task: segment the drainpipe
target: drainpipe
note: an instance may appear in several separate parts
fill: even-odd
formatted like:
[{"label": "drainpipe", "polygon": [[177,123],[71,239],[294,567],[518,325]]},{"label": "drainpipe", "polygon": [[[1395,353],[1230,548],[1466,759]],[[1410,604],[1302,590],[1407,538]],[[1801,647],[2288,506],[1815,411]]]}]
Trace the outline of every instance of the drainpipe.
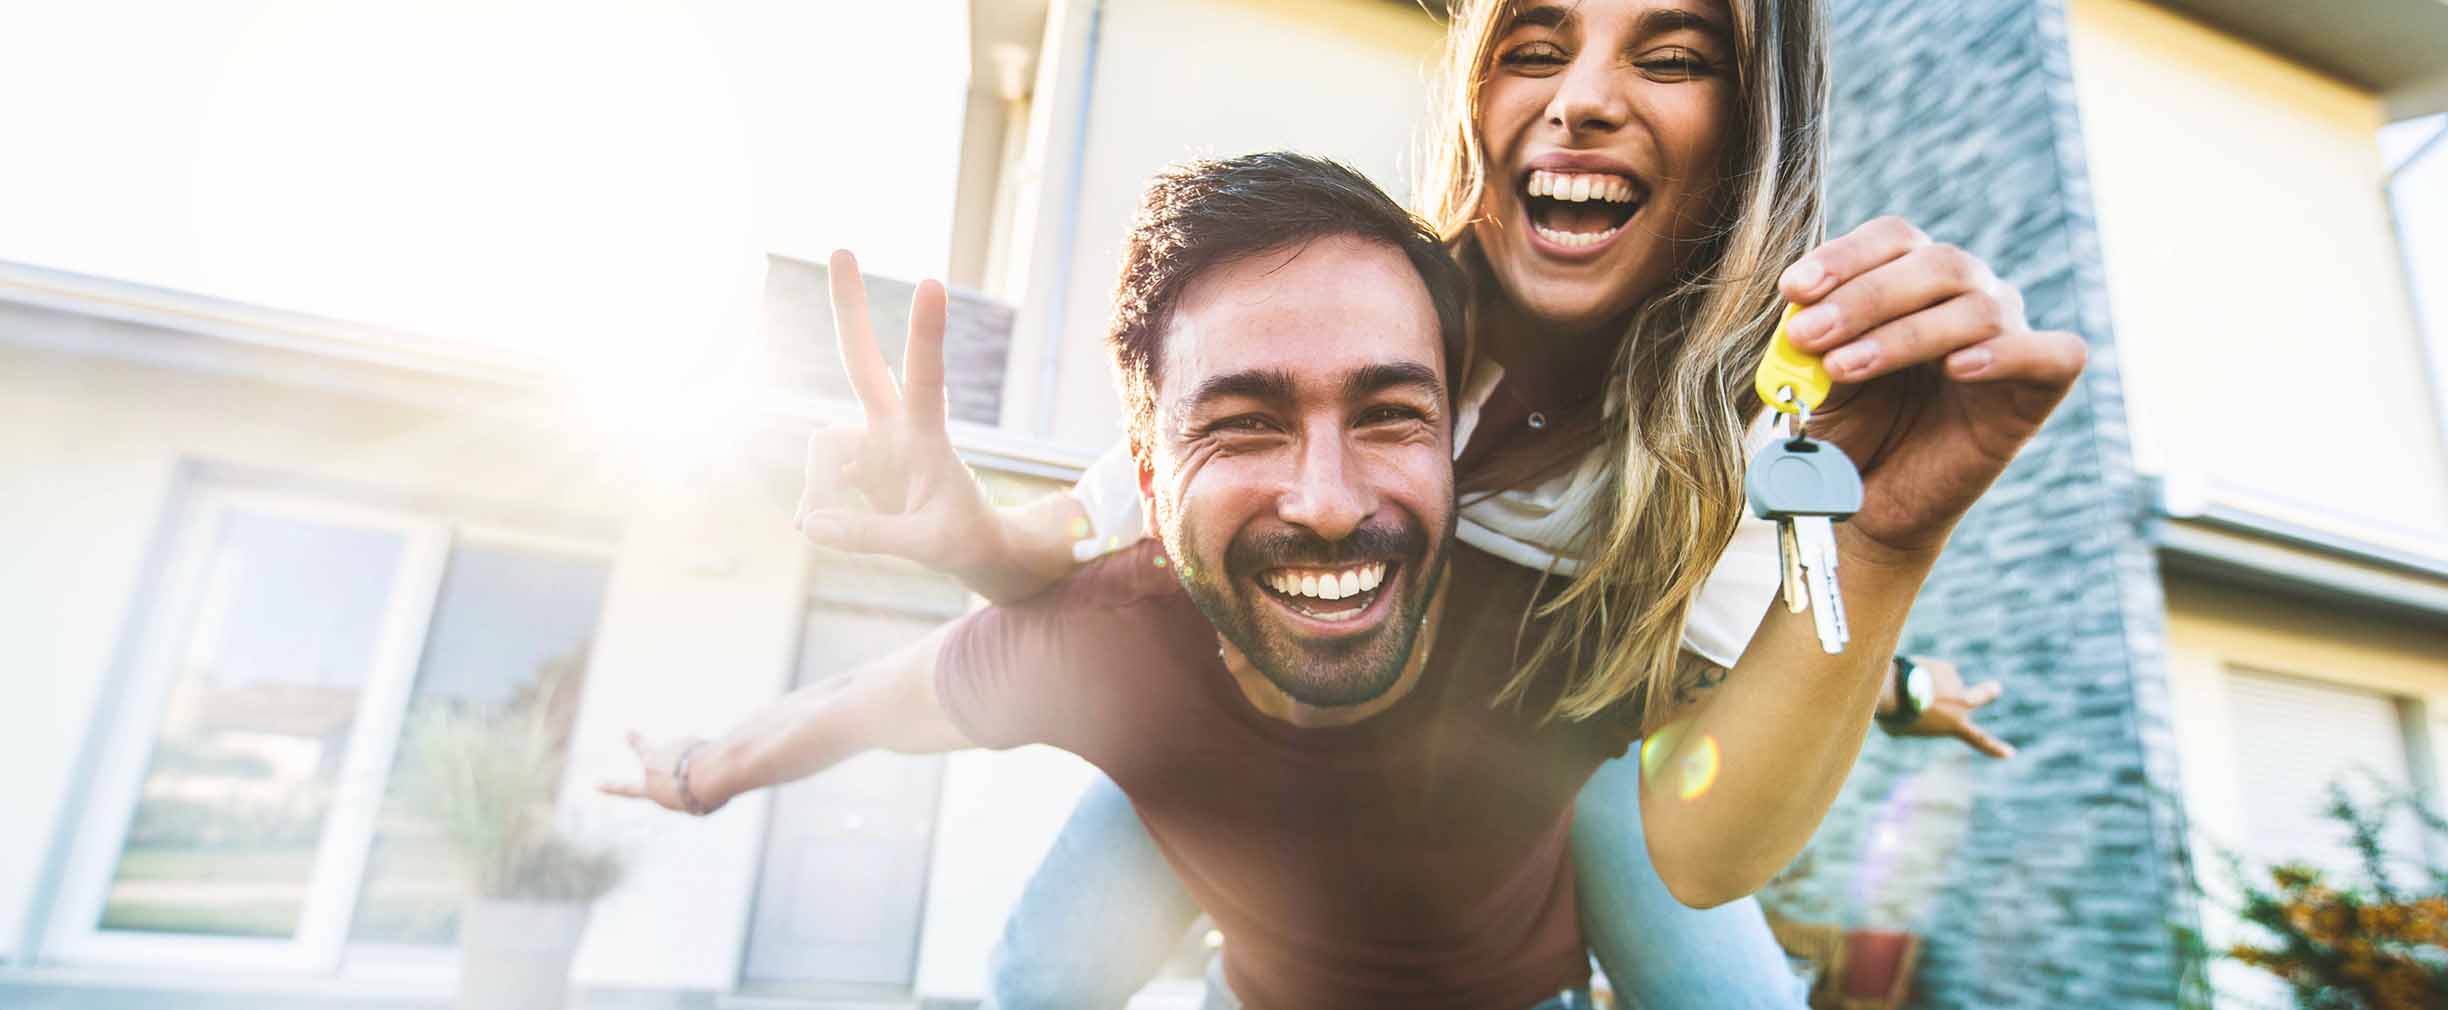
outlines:
[{"label": "drainpipe", "polygon": [[[2422,279],[2410,254],[2406,239],[2408,219],[2398,201],[2398,185],[2402,175],[2431,157],[2448,157],[2448,114],[2443,114],[2438,128],[2395,165],[2389,166],[2383,181],[2383,196],[2390,210],[2390,221],[2404,281],[2409,311],[2416,326],[2424,372],[2434,398],[2435,424],[2443,448],[2448,448],[2448,305],[2425,305],[2420,288]],[[2434,264],[2435,269],[2448,274],[2448,263]],[[2441,318],[2426,318],[2426,308]]]},{"label": "drainpipe", "polygon": [[1030,432],[1039,439],[1050,439],[1053,434],[1057,388],[1059,381],[1073,267],[1075,259],[1088,136],[1101,41],[1101,23],[1104,0],[1093,0],[1090,7],[1081,83],[1075,112],[1077,127],[1063,185],[1060,237],[1061,254],[1055,267],[1053,304],[1049,304],[1039,352],[1040,369],[1035,391],[1037,412]]}]

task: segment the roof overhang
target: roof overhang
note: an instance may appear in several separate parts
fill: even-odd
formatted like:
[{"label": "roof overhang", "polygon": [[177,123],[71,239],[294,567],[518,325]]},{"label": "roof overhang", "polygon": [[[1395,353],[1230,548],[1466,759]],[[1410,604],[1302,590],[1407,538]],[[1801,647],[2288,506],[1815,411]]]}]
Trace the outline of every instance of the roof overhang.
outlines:
[{"label": "roof overhang", "polygon": [[2147,530],[2164,569],[2311,599],[2337,601],[2430,621],[2448,619],[2448,544],[2426,538],[2356,536],[2287,519],[2221,495],[2197,481],[2153,479]]},{"label": "roof overhang", "polygon": [[2314,4],[2292,0],[2158,0],[2162,5],[2382,96],[2392,121],[2448,110],[2448,3],[2443,0],[2338,0]]}]

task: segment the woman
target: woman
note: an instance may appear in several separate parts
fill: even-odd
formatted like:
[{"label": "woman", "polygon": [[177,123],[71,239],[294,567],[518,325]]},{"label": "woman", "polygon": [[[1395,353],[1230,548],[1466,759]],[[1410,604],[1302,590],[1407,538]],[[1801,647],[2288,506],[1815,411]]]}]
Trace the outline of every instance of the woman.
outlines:
[{"label": "woman", "polygon": [[[1847,530],[1866,550],[1935,551],[1915,497],[1966,501],[1980,490],[1879,469],[1907,449],[1963,439],[1963,431],[1929,420],[1930,405],[2036,425],[2080,364],[2079,339],[2029,331],[2016,294],[1977,260],[1887,219],[1820,246],[1824,48],[1814,4],[1730,0],[1482,1],[1458,5],[1449,39],[1449,95],[1425,187],[1428,214],[1481,285],[1457,440],[1465,542],[1530,568],[1569,577],[1540,648],[1580,650],[1556,716],[1572,719],[1640,703],[1652,729],[1738,692],[1758,712],[1773,678],[1735,678],[1778,578],[1773,527],[1746,516],[1741,489],[1747,437],[1766,430],[1749,381],[1775,314],[1787,300],[1810,306],[1789,330],[1843,384],[1812,428],[1861,460],[1874,502]],[[1778,757],[1728,769],[1723,791],[1791,790],[1795,815],[1769,823],[1732,885],[1669,889],[1650,868],[1638,767],[1627,758],[1602,769],[1580,795],[1574,841],[1591,943],[1617,987],[1639,1006],[1797,1006],[1778,952],[1752,902],[1695,912],[1675,894],[1709,903],[1748,892],[1808,837],[1859,746],[1861,704],[1852,717],[1820,720],[1807,744],[1757,744],[1743,753]],[[897,553],[958,575],[993,599],[1023,597],[1070,569],[1087,534],[1109,543],[1139,535],[1128,460],[1110,454],[1073,493],[998,513],[942,459],[912,459],[883,424],[820,434],[811,446],[811,487],[849,477],[882,515],[802,509],[801,530],[821,545]],[[997,953],[996,994],[1003,1006],[1119,1006],[1196,912],[1116,791],[1093,785],[1023,900]],[[1886,655],[1826,664],[1850,685],[1825,697],[1858,701]],[[1653,818],[1648,827],[1684,838],[1725,837],[1726,826]],[[2033,383],[2035,393],[2001,394],[1986,382]]]}]

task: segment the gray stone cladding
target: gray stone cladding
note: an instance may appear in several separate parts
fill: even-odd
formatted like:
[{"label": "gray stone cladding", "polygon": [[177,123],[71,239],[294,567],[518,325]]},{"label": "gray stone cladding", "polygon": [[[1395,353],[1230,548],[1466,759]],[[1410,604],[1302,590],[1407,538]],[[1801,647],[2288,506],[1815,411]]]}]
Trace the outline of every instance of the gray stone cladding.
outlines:
[{"label": "gray stone cladding", "polygon": [[2093,351],[2084,379],[2039,437],[1958,528],[1906,631],[1905,651],[1955,658],[1971,681],[2001,679],[2007,691],[1982,720],[2021,749],[2012,761],[1994,762],[1950,741],[1892,740],[1874,730],[1838,804],[1801,861],[1765,898],[1793,918],[1912,930],[1925,939],[1915,1006],[1954,1008],[2131,1008],[2175,1006],[2181,965],[2175,927],[2192,928],[2194,910],[2180,879],[2182,820],[2162,656],[2165,620],[2155,560],[2145,540],[2069,66],[2063,0],[1829,0],[1833,85],[1829,182],[1831,235],[1890,212],[1983,257],[2024,292],[2033,326],[2083,333]]},{"label": "gray stone cladding", "polygon": [[[827,266],[778,255],[768,255],[763,324],[770,366],[786,388],[808,390],[828,399],[849,400],[854,396],[840,362],[838,338],[832,321]],[[990,426],[999,423],[1006,362],[1015,310],[980,293],[963,289],[948,289],[945,346],[946,397],[949,417]],[[870,321],[885,359],[899,376],[913,283],[870,273],[863,278],[868,294]]]}]

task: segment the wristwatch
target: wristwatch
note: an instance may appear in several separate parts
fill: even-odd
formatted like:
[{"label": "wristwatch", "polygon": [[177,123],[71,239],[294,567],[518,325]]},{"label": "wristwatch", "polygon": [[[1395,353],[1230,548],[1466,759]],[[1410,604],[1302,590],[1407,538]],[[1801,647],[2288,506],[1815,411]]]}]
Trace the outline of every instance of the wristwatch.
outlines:
[{"label": "wristwatch", "polygon": [[1900,732],[1910,727],[1934,700],[1935,688],[1931,674],[1903,654],[1896,654],[1893,659],[1895,692],[1897,703],[1893,711],[1880,714],[1876,717],[1882,729],[1892,734]]}]

